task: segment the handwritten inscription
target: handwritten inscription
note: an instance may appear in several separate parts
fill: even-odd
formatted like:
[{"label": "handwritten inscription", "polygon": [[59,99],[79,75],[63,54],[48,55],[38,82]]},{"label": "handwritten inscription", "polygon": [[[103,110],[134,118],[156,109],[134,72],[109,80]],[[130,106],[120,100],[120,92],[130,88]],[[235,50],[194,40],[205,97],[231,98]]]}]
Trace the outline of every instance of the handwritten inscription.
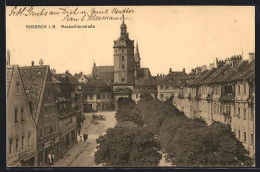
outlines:
[{"label": "handwritten inscription", "polygon": [[[81,21],[90,21],[105,20],[109,21],[110,20],[121,20],[123,19],[122,15],[125,14],[131,14],[136,12],[131,8],[118,8],[116,7],[111,10],[112,9],[104,8],[93,8],[86,10],[81,9],[81,7],[68,7],[50,8],[46,9],[45,7],[37,7],[37,8],[33,6],[27,7],[20,7],[16,6],[12,8],[12,9],[8,15],[8,16],[12,17],[25,16],[46,17],[47,16],[60,16],[62,21],[72,22],[73,20],[74,22]],[[131,20],[128,16],[124,17],[125,20]]]}]

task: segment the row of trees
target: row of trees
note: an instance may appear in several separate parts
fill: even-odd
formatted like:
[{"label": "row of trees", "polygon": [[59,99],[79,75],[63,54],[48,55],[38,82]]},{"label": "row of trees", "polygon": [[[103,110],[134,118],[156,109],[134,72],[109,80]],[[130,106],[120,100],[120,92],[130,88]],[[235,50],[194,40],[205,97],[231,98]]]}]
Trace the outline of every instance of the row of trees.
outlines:
[{"label": "row of trees", "polygon": [[100,164],[104,164],[105,166],[120,167],[145,167],[158,166],[161,158],[161,154],[159,152],[161,148],[159,141],[155,139],[154,134],[146,130],[143,126],[143,117],[140,113],[140,110],[132,100],[128,98],[123,98],[119,103],[119,108],[116,114],[117,125],[113,128],[109,128],[104,136],[100,136],[97,140],[97,151],[95,154],[95,163]]},{"label": "row of trees", "polygon": [[143,96],[137,105],[130,99],[126,98],[119,102],[119,108],[116,114],[116,118],[118,122],[116,127],[108,130],[106,135],[102,136],[97,140],[98,146],[98,150],[95,155],[95,163],[103,163],[107,166],[157,166],[161,158],[160,149],[167,154],[167,160],[176,166],[225,166],[252,166],[252,161],[242,144],[231,131],[230,127],[226,126],[221,123],[215,122],[209,126],[202,119],[189,119],[173,105],[171,100],[163,102],[150,96]]},{"label": "row of trees", "polygon": [[179,111],[176,107],[172,105],[172,101],[170,100],[163,102],[150,96],[147,96],[140,100],[137,105],[141,111],[141,113],[144,118],[144,125],[147,125],[148,130],[157,135],[163,151],[167,153],[167,160],[177,166],[198,166],[196,167],[205,166],[215,167],[224,166],[252,166],[252,159],[248,156],[249,152],[244,148],[242,144],[235,136],[230,127],[218,122],[214,122],[209,126],[201,119],[191,119],[186,117],[183,112]]}]

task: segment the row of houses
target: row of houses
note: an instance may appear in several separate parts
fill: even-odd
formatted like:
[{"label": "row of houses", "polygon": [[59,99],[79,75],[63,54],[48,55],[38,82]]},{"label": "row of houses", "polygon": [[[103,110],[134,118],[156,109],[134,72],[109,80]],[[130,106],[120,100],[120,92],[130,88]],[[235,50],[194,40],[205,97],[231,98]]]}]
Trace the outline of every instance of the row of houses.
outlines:
[{"label": "row of houses", "polygon": [[218,121],[230,126],[237,138],[241,141],[252,157],[254,156],[255,152],[255,57],[254,53],[249,53],[249,60],[243,60],[241,55],[232,57],[225,60],[216,60],[216,66],[210,64],[209,69],[205,68],[205,66],[195,69],[194,68],[190,74],[179,74],[178,77],[176,72],[170,73],[157,85],[158,93],[158,98],[163,101],[173,96],[173,104],[177,106],[180,110],[184,112],[187,117],[192,118],[200,118],[205,120],[209,125],[214,121]]},{"label": "row of houses", "polygon": [[64,153],[77,141],[77,116],[81,115],[81,107],[79,92],[77,86],[71,84],[68,73],[59,76],[50,71],[50,66],[41,64],[42,65],[35,66],[33,62],[31,66],[20,67],[17,65],[6,65],[6,82],[7,104],[7,166],[11,167],[24,166],[49,166],[49,154],[53,154],[55,161],[64,155]]}]

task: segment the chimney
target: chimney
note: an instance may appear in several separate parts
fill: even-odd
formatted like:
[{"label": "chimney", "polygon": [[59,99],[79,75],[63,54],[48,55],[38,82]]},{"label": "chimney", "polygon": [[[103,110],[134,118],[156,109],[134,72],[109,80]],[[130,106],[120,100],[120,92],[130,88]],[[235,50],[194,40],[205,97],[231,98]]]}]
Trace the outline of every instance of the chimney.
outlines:
[{"label": "chimney", "polygon": [[172,73],[172,68],[170,68],[169,71],[169,73]]},{"label": "chimney", "polygon": [[185,68],[183,68],[183,73],[185,73]]},{"label": "chimney", "polygon": [[31,64],[32,64],[33,67],[34,65],[34,61],[33,60]]},{"label": "chimney", "polygon": [[251,52],[249,54],[249,62],[250,62],[255,59],[255,53]]},{"label": "chimney", "polygon": [[6,61],[6,65],[10,65],[10,52],[11,51],[7,50],[7,56]]},{"label": "chimney", "polygon": [[51,73],[56,74],[56,69],[51,69]]}]

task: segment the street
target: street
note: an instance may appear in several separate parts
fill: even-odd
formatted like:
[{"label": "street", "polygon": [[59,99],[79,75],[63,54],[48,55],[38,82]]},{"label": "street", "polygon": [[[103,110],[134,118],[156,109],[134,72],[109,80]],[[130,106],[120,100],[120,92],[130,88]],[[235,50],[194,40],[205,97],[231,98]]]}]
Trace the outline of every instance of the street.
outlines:
[{"label": "street", "polygon": [[[66,152],[65,155],[53,164],[52,167],[97,167],[99,166],[94,163],[94,154],[96,150],[96,139],[101,135],[105,134],[105,133],[108,128],[112,128],[114,127],[116,123],[115,116],[115,111],[110,111],[106,112],[96,112],[83,114],[85,115],[85,120],[82,126],[80,134],[82,136],[82,140],[78,135],[77,139],[77,143]],[[91,123],[92,115],[92,114],[101,115],[105,116],[105,120],[98,120],[96,125]],[[84,132],[88,132],[88,138],[86,142],[84,142],[83,137]]]}]

